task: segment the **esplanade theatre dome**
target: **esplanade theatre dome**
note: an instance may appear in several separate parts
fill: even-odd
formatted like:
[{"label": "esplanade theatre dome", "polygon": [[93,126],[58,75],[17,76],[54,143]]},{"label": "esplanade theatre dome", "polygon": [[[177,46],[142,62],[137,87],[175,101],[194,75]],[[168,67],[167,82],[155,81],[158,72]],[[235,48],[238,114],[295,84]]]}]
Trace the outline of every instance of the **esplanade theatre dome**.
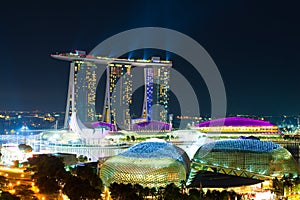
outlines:
[{"label": "esplanade theatre dome", "polygon": [[131,147],[116,156],[111,157],[104,162],[100,170],[100,177],[105,185],[108,186],[114,182],[128,184],[126,183],[139,184],[145,187],[158,187],[165,186],[168,184],[173,183],[178,186],[182,180],[186,180],[188,175],[190,164],[188,156],[181,148],[161,140],[152,140],[150,141],[142,142]]},{"label": "esplanade theatre dome", "polygon": [[207,171],[239,177],[261,180],[268,180],[276,177],[279,178],[292,174],[295,178],[299,173],[299,169],[297,163],[289,152],[289,151],[279,145],[269,141],[262,141],[254,139],[233,139],[229,140],[221,140],[205,144],[198,149],[192,161],[191,170],[188,182],[190,184],[199,184],[194,182],[195,180],[197,173]]}]

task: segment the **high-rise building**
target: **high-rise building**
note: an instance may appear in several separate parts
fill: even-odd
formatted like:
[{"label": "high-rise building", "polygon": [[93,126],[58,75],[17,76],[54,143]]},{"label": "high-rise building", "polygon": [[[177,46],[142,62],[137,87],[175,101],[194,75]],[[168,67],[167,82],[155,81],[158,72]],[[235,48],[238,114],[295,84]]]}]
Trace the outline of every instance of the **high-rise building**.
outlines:
[{"label": "high-rise building", "polygon": [[168,94],[169,90],[170,68],[169,66],[149,66],[144,69],[145,75],[145,94],[144,105],[147,121],[156,121],[167,122],[168,118],[168,108],[169,96]]},{"label": "high-rise building", "polygon": [[83,122],[96,122],[96,112],[95,105],[97,84],[100,78],[98,74],[97,65],[94,63],[74,60],[70,64],[70,70],[69,85],[67,103],[66,109],[65,124],[65,129],[68,125],[69,116],[70,116],[72,112],[76,112],[79,118]]},{"label": "high-rise building", "polygon": [[81,64],[80,69],[79,69],[81,73],[77,73],[76,80],[75,84],[76,88],[75,92],[78,96],[76,100],[76,102],[82,102],[76,106],[75,105],[77,115],[82,122],[93,122],[97,121],[96,116],[96,109],[95,105],[96,99],[96,92],[99,76],[97,73],[97,66],[95,63],[85,62]]},{"label": "high-rise building", "polygon": [[132,122],[130,114],[130,106],[132,102],[133,84],[133,80],[132,67],[140,67],[144,68],[144,76],[145,94],[142,117],[143,121],[154,121],[167,122],[168,116],[168,103],[169,99],[168,94],[169,88],[170,68],[173,64],[169,61],[161,61],[159,57],[153,57],[152,60],[141,60],[112,58],[86,55],[84,51],[77,51],[74,53],[63,53],[50,56],[61,60],[70,61],[70,72],[65,121],[65,128],[68,127],[71,113],[76,112],[78,118],[84,123],[94,122],[97,121],[96,112],[96,90],[103,71],[106,70],[106,86],[105,99],[103,113],[103,121],[115,125],[122,129],[131,129]]},{"label": "high-rise building", "polygon": [[107,76],[106,91],[103,118],[104,121],[117,125],[123,129],[129,129],[131,122],[130,109],[130,105],[132,102],[132,83],[131,64],[113,63],[107,65]]}]

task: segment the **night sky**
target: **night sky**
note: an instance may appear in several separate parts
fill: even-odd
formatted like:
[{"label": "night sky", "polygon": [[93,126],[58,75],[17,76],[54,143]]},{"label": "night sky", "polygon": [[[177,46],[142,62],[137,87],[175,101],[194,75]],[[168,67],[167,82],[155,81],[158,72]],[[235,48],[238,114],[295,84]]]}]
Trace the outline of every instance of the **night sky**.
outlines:
[{"label": "night sky", "polygon": [[[68,63],[51,58],[49,54],[57,52],[69,52],[75,49],[90,51],[101,42],[110,36],[129,29],[148,26],[169,28],[183,33],[194,39],[206,49],[218,67],[224,81],[227,97],[227,114],[286,115],[299,115],[300,107],[299,77],[300,57],[300,3],[296,1],[257,1],[253,0],[243,1],[227,1],[221,0],[192,2],[194,1],[174,1],[170,0],[162,1],[68,1],[28,1],[7,2],[1,2],[0,23],[0,56],[1,60],[0,75],[0,110],[17,110],[64,111],[65,107],[68,79],[69,67]],[[192,85],[200,98],[208,91],[200,77],[195,77],[189,67],[173,55],[174,68],[178,69],[184,76],[190,77]],[[209,112],[209,95],[204,95],[201,107],[205,112]]]}]

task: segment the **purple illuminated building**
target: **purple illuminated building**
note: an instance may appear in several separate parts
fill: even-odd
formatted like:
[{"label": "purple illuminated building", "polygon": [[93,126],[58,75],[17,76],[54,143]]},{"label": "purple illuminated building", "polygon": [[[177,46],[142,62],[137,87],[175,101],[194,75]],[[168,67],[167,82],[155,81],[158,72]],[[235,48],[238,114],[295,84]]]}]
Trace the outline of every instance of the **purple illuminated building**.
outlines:
[{"label": "purple illuminated building", "polygon": [[212,133],[216,132],[229,133],[241,133],[239,132],[248,133],[256,133],[275,134],[279,134],[279,130],[277,125],[272,124],[268,121],[239,117],[227,117],[229,118],[224,118],[211,120],[207,121],[197,124],[194,128],[199,130],[202,132],[207,132]]},{"label": "purple illuminated building", "polygon": [[237,117],[227,117],[229,118],[224,118],[211,120],[200,123],[195,126],[201,127],[220,126],[275,126],[268,121],[258,120],[249,118]]},{"label": "purple illuminated building", "polygon": [[94,128],[104,128],[110,131],[117,131],[117,129],[115,125],[110,123],[104,122],[93,122],[92,125]]},{"label": "purple illuminated building", "polygon": [[133,131],[142,132],[166,132],[171,131],[172,128],[170,124],[168,123],[157,121],[150,121],[148,122],[142,122],[134,124],[133,123],[132,129]]}]

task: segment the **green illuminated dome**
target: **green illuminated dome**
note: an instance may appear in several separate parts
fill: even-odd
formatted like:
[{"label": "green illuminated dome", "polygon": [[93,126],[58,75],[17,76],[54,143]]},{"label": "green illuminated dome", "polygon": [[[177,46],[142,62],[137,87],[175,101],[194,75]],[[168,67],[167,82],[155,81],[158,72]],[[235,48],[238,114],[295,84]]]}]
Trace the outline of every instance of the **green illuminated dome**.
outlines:
[{"label": "green illuminated dome", "polygon": [[234,140],[221,140],[206,144],[200,147],[196,153],[193,159],[188,183],[191,183],[199,171],[206,171],[249,178],[264,180],[277,177],[280,178],[286,175],[290,175],[297,176],[299,173],[298,165],[290,153],[279,145],[272,142],[248,139],[238,139]]}]

